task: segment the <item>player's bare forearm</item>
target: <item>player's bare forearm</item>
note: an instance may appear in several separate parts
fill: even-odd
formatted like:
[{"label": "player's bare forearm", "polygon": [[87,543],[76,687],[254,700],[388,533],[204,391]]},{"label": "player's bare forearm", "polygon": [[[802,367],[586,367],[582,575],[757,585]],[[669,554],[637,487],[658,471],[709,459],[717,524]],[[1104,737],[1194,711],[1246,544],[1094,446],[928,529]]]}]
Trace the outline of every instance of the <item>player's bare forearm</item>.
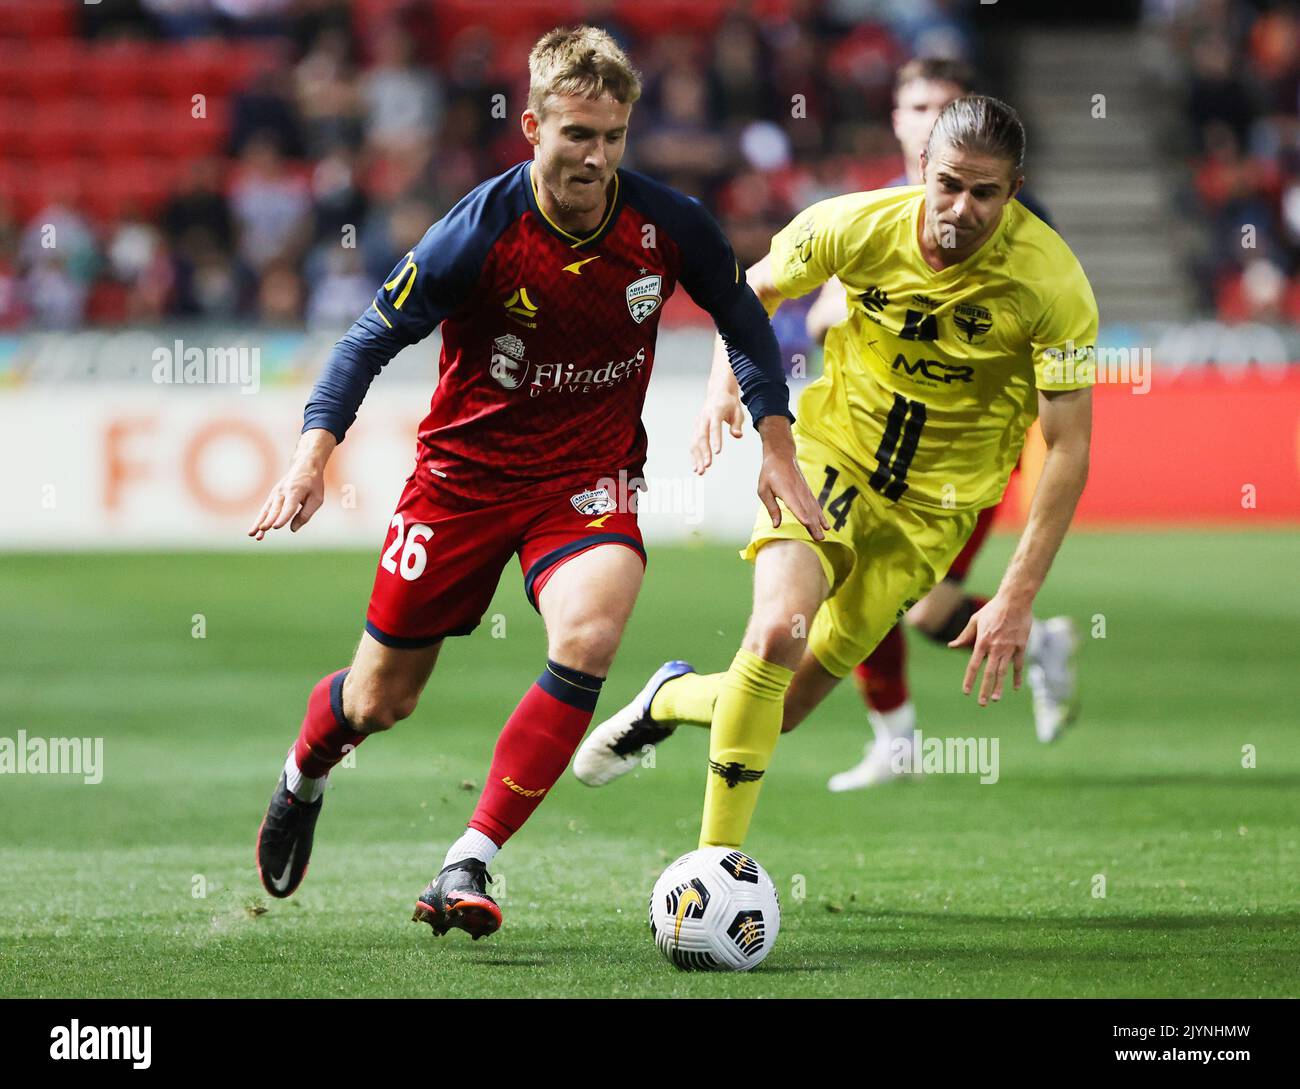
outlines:
[{"label": "player's bare forearm", "polygon": [[1029,608],[1043,583],[1064,539],[1087,480],[1091,429],[1091,390],[1086,389],[1054,394],[1040,394],[1040,420],[1047,451],[1042,472],[1033,497],[1025,529],[997,592],[1018,606]]},{"label": "player's bare forearm", "polygon": [[1067,531],[1087,479],[1091,425],[1091,392],[1087,389],[1040,395],[1040,421],[1048,451],[1031,506],[1027,525],[995,596],[971,617],[964,630],[949,646],[974,648],[963,679],[963,693],[969,694],[986,658],[978,699],[981,706],[1001,698],[1004,674],[1013,667],[1014,688],[1020,688],[1025,653],[1033,620],[1032,605]]},{"label": "player's bare forearm", "polygon": [[778,497],[816,540],[824,540],[829,525],[796,460],[796,450],[789,419],[783,416],[764,416],[755,424],[763,442],[763,460],[759,475],[758,494],[768,511],[774,528],[780,526],[781,516]]},{"label": "player's bare forearm", "polygon": [[288,471],[273,487],[247,534],[260,542],[269,530],[282,528],[288,523],[291,532],[295,532],[308,522],[323,502],[325,467],[339,440],[329,430],[312,428],[301,434]]}]

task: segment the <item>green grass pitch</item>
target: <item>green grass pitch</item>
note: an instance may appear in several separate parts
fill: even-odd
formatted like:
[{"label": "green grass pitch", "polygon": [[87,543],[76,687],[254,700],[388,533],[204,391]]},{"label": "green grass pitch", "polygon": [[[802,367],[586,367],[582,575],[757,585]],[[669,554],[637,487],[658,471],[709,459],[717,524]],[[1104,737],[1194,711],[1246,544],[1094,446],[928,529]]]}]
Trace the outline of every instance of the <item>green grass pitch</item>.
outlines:
[{"label": "green grass pitch", "polygon": [[[1001,778],[994,786],[951,775],[831,797],[824,780],[858,759],[867,729],[856,693],[846,684],[798,731],[781,739],[747,846],[775,877],[784,904],[780,939],[764,966],[747,975],[681,975],[660,958],[647,934],[646,896],[663,865],[695,844],[704,779],[705,733],[686,727],[659,751],[657,766],[598,791],[566,775],[492,869],[505,880],[503,931],[478,944],[457,931],[440,941],[409,920],[412,902],[471,811],[499,727],[543,662],[542,630],[510,569],[493,608],[505,621],[449,643],[416,716],[358,750],[355,767],[335,772],[307,881],[291,901],[265,898],[253,867],[254,835],[312,682],[347,661],[359,631],[376,557],[363,553],[14,555],[0,560],[0,736],[103,736],[103,783],[49,775],[0,775],[0,995],[13,996],[1292,996],[1300,989],[1300,744],[1295,707],[1300,605],[1295,533],[1079,534],[1069,539],[1040,601],[1040,612],[1070,612],[1091,635],[1081,654],[1084,718],[1055,746],[1034,741],[1027,691],[982,712],[958,692],[964,656],[911,639],[911,681],[925,732],[1001,738]],[[654,548],[644,591],[600,706],[612,712],[669,656],[723,669],[738,643],[750,600],[749,568],[728,547]],[[995,536],[971,577],[972,588],[992,589],[1014,542]],[[192,638],[194,614],[204,615],[206,638]],[[1243,767],[1243,746],[1254,746],[1256,767]]]}]

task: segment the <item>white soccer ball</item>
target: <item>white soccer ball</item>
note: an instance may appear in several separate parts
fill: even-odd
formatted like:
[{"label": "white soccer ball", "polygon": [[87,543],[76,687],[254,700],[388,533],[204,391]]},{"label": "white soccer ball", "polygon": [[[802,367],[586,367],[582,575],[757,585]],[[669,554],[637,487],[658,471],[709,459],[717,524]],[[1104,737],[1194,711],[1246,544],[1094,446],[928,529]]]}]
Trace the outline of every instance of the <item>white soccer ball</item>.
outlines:
[{"label": "white soccer ball", "polygon": [[732,847],[710,847],[692,851],[673,862],[657,880],[650,898],[649,913],[651,933],[659,950],[678,968],[688,970],[745,971],[762,962],[775,943],[781,921],[777,890],[765,870],[750,856]]}]

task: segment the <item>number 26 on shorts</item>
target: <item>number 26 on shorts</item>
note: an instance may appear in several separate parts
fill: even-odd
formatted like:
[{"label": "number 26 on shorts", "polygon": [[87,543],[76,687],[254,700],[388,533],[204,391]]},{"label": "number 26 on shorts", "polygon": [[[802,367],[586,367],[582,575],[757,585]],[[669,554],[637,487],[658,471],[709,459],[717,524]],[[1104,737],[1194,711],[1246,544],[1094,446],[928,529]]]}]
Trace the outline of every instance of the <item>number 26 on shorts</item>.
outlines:
[{"label": "number 26 on shorts", "polygon": [[[428,555],[424,545],[434,534],[433,528],[423,524],[413,524],[406,531],[403,516],[399,513],[394,513],[389,529],[396,528],[396,535],[382,556],[381,565],[388,572],[398,574],[407,581],[418,579],[425,569],[428,561]],[[401,549],[400,563],[397,557]]]}]

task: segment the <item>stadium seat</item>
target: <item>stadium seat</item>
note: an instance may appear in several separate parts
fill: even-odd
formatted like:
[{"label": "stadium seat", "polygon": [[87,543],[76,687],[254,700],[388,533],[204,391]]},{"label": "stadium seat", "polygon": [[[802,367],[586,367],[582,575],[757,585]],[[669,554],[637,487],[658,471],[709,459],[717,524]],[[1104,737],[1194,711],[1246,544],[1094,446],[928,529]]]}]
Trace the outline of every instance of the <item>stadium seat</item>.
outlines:
[{"label": "stadium seat", "polygon": [[74,0],[0,0],[0,37],[8,37],[32,39],[34,45],[38,41],[43,45],[46,41],[71,37],[76,31]]}]

